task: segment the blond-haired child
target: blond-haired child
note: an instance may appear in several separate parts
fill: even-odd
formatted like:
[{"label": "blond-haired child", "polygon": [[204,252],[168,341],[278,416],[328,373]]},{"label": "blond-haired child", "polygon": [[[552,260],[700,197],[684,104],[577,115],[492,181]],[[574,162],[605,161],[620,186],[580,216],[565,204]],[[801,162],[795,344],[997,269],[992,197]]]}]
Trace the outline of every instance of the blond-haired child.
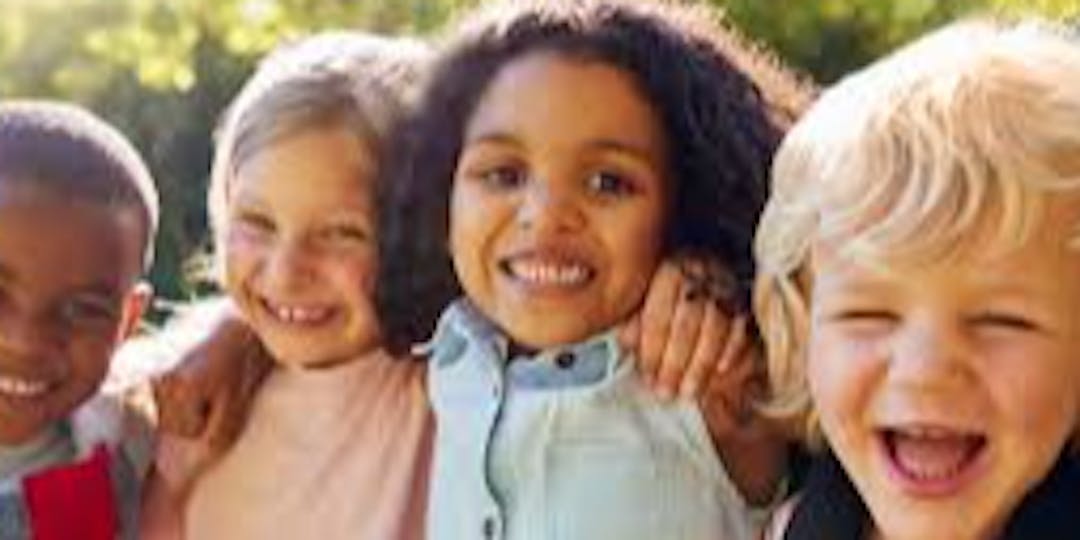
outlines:
[{"label": "blond-haired child", "polygon": [[1076,241],[1080,216],[1080,48],[1067,30],[1049,23],[980,20],[957,23],[915,42],[832,87],[788,135],[775,158],[773,191],[758,230],[756,309],[766,342],[775,397],[774,410],[794,422],[807,437],[820,441],[821,456],[800,496],[774,522],[773,538],[838,540],[864,538],[909,539],[1074,538],[1080,530],[1076,510],[1080,495],[1080,469],[1068,446],[1080,425],[1080,259]]},{"label": "blond-haired child", "polygon": [[[219,134],[208,201],[224,290],[275,364],[258,392],[239,440],[180,496],[178,515],[158,511],[146,534],[165,536],[179,527],[187,538],[419,538],[431,420],[422,385],[423,364],[392,359],[381,347],[381,330],[370,299],[376,263],[374,200],[376,172],[387,133],[404,111],[427,51],[413,41],[342,32],[321,34],[278,49],[265,58],[227,112]],[[187,473],[176,465],[180,444],[162,448],[163,487],[174,492]]]}]

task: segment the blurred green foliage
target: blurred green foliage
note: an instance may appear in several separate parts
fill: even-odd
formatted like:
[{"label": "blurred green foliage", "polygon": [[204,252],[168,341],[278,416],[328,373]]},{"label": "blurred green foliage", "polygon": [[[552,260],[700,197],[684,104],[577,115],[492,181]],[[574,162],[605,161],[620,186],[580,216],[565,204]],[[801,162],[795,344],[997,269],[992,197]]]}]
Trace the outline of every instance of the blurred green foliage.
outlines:
[{"label": "blurred green foliage", "polygon": [[[279,41],[322,29],[355,28],[388,33],[430,34],[460,10],[469,9],[477,0],[0,0],[0,97],[48,97],[76,101],[97,111],[126,132],[143,152],[158,179],[165,205],[157,262],[152,277],[160,295],[180,299],[192,293],[183,275],[184,261],[206,241],[203,195],[211,154],[211,135],[216,118],[251,70],[256,59]],[[779,55],[822,82],[829,82],[925,30],[968,13],[989,11],[1036,12],[1070,18],[1080,13],[1080,0],[714,0],[745,33],[776,49]]]}]

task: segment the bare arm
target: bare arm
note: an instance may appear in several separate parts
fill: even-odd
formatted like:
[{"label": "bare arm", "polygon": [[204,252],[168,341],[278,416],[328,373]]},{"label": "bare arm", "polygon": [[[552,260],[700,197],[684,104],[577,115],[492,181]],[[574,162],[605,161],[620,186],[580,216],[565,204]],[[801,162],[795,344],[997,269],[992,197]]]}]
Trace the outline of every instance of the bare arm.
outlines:
[{"label": "bare arm", "polygon": [[658,269],[641,310],[625,325],[620,335],[622,346],[635,353],[638,373],[662,397],[696,399],[700,405],[716,449],[733,481],[749,503],[759,505],[773,501],[785,471],[786,457],[786,439],[772,424],[758,413],[752,404],[764,396],[766,383],[760,354],[748,334],[748,315],[733,315],[725,302],[726,286],[701,282],[723,273],[721,268],[698,261],[668,260]]},{"label": "bare arm", "polygon": [[244,427],[251,404],[272,364],[257,338],[226,301],[197,313],[198,320],[191,323],[199,326],[193,337],[180,339],[175,345],[180,360],[173,368],[154,380],[154,396],[159,415],[159,428],[164,432],[185,438],[202,440],[213,455],[220,454],[230,447]]}]

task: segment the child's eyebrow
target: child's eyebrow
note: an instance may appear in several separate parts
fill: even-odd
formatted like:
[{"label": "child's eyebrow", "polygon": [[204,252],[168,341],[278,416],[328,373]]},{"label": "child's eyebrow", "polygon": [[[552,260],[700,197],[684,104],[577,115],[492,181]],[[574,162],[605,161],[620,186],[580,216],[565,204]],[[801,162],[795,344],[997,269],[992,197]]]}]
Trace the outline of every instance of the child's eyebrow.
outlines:
[{"label": "child's eyebrow", "polygon": [[465,143],[470,145],[475,144],[486,144],[501,145],[520,146],[518,139],[509,133],[494,131],[492,132],[481,132],[466,138]]},{"label": "child's eyebrow", "polygon": [[[624,140],[605,138],[598,138],[587,143],[586,147],[590,150],[626,154],[650,163],[656,160],[655,152],[650,151],[646,145]],[[485,144],[515,146],[521,146],[520,141],[511,134],[499,131],[484,132],[468,137],[465,142],[469,145],[478,144]]]},{"label": "child's eyebrow", "polygon": [[[122,297],[122,288],[119,284],[115,284],[106,282],[94,282],[96,283],[77,284],[61,292],[64,296],[71,297],[81,297],[96,302],[111,304],[119,301]],[[16,275],[9,267],[0,262],[0,282],[8,282],[16,280]]]},{"label": "child's eyebrow", "polygon": [[81,285],[69,291],[67,294],[72,297],[77,297],[95,302],[100,302],[104,304],[112,304],[120,300],[122,295],[119,287],[106,283],[94,283],[86,285]]},{"label": "child's eyebrow", "polygon": [[658,156],[646,146],[623,140],[609,139],[597,139],[589,143],[588,147],[591,149],[608,152],[614,152],[622,154],[626,154],[643,161],[651,163],[655,161]]},{"label": "child's eyebrow", "polygon": [[240,191],[235,191],[227,204],[231,207],[238,206],[242,206],[246,209],[257,208],[264,206],[263,200],[257,195],[251,193]]}]

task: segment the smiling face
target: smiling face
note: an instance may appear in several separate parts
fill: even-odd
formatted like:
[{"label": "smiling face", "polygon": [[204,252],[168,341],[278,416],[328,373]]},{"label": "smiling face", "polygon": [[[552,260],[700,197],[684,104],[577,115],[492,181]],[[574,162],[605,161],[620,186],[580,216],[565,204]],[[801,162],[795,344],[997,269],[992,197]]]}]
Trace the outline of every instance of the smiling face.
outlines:
[{"label": "smiling face", "polygon": [[483,95],[467,128],[451,194],[450,244],[455,270],[467,295],[477,307],[519,343],[539,348],[575,342],[615,325],[640,302],[660,255],[668,182],[663,131],[653,110],[637,91],[629,74],[604,64],[538,53],[522,57],[503,68]]},{"label": "smiling face", "polygon": [[115,344],[135,328],[148,294],[137,282],[142,268],[144,225],[138,212],[112,209],[104,205],[79,204],[21,181],[7,181],[0,177],[0,446],[24,443],[64,417],[94,393],[104,379]]},{"label": "smiling face", "polygon": [[838,255],[831,245],[817,244],[812,257],[811,330],[807,361],[810,390],[825,436],[871,511],[881,537],[889,539],[947,538],[956,539],[994,539],[1024,496],[1046,475],[1077,425],[1080,402],[1080,311],[1080,255],[1065,247],[1080,204],[1053,204],[1045,222],[1021,248],[1001,253],[976,252],[953,260],[917,265],[888,260],[864,265]]},{"label": "smiling face", "polygon": [[241,164],[229,188],[225,249],[226,287],[249,323],[277,361],[290,366],[325,366],[348,360],[379,345],[380,331],[371,300],[376,261],[372,205],[373,157],[354,133],[340,127],[313,128],[272,143]]}]

